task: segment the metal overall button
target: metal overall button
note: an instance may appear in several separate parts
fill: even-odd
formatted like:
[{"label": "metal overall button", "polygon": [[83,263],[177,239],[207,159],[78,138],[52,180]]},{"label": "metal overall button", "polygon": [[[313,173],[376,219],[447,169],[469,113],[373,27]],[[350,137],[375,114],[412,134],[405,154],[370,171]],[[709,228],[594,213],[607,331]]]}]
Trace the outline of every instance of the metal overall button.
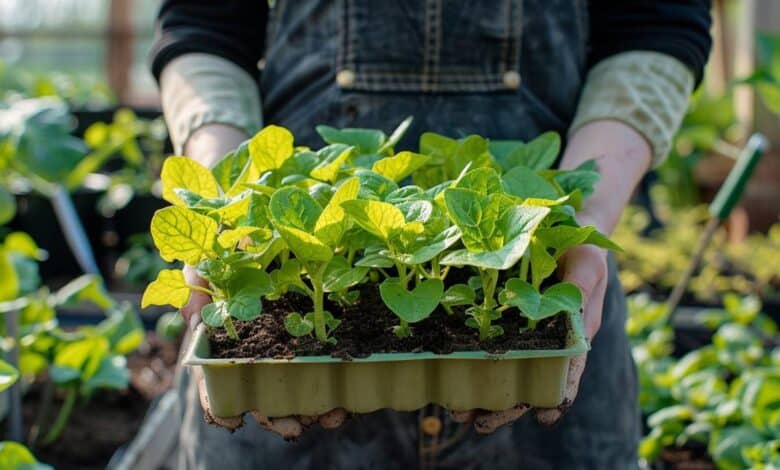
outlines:
[{"label": "metal overall button", "polygon": [[355,74],[353,70],[347,69],[343,69],[338,72],[336,76],[336,80],[337,84],[341,87],[350,87],[354,85],[355,79]]},{"label": "metal overall button", "polygon": [[503,73],[503,82],[506,87],[510,89],[517,89],[520,85],[521,81],[521,77],[519,73],[514,70],[507,71]]}]

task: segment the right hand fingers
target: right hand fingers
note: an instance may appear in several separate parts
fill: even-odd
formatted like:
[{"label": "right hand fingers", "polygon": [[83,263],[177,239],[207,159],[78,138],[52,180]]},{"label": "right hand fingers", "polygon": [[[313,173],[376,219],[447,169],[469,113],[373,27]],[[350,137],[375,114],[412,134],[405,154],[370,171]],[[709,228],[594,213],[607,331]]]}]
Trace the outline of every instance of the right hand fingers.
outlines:
[{"label": "right hand fingers", "polygon": [[[200,321],[199,315],[202,308],[211,302],[211,298],[203,292],[196,291],[192,291],[189,301],[185,306],[180,309],[181,314],[185,319],[188,325],[192,328]],[[186,265],[183,269],[183,274],[186,282],[191,285],[195,285],[205,287],[209,287],[208,282],[199,276],[194,266]]]},{"label": "right hand fingers", "polygon": [[324,429],[334,429],[342,425],[347,417],[346,411],[342,408],[337,408],[318,416],[304,416],[296,417],[270,418],[256,411],[250,412],[257,423],[267,430],[278,434],[286,440],[295,440],[304,432],[306,428],[318,422]]}]

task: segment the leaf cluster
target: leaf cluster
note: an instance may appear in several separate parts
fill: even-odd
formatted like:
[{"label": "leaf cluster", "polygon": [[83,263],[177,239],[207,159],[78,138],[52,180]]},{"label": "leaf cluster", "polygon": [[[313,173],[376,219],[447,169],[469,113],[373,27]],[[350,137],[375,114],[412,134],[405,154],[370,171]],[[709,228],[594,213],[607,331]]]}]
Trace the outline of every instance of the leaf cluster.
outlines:
[{"label": "leaf cluster", "polygon": [[[293,135],[283,127],[269,126],[226,156],[211,170],[184,156],[168,157],[162,170],[163,197],[173,205],[155,213],[150,231],[163,259],[193,265],[209,286],[188,285],[181,270],[163,270],[145,291],[143,305],[169,304],[179,308],[187,303],[193,290],[207,293],[214,300],[202,311],[203,322],[212,327],[225,327],[229,336],[238,340],[234,321],[249,321],[261,314],[263,299],[273,300],[285,295],[305,295],[311,299],[312,312],[289,312],[285,327],[292,336],[314,334],[319,341],[336,342],[333,333],[342,321],[324,308],[326,296],[341,305],[359,302],[359,290],[376,283],[385,306],[400,319],[394,333],[401,337],[412,334],[411,325],[429,317],[439,307],[451,314],[464,311],[466,324],[478,330],[482,341],[503,334],[495,322],[509,308],[526,317],[530,329],[539,321],[562,312],[577,313],[581,306],[581,294],[574,285],[549,281],[562,255],[571,247],[588,243],[611,249],[617,247],[591,226],[579,226],[574,215],[599,178],[593,161],[571,171],[553,169],[561,147],[558,136],[549,132],[530,142],[493,141],[474,135],[457,140],[429,132],[421,135],[418,153],[393,149],[411,122],[409,118],[388,136],[379,130],[316,128],[327,145],[317,150],[295,146]],[[447,275],[455,269],[477,279],[469,284],[448,282]]]},{"label": "leaf cluster", "polygon": [[672,357],[673,333],[667,325],[666,305],[652,302],[645,296],[634,296],[629,303],[630,316],[627,330],[633,344],[633,354],[639,370],[640,384],[640,403],[650,430],[641,443],[639,451],[643,458],[654,461],[665,447],[682,447],[692,442],[704,443],[718,467],[727,470],[749,468],[761,469],[780,464],[777,442],[780,436],[780,350],[774,343],[778,330],[776,324],[761,311],[761,303],[754,297],[741,297],[731,294],[723,298],[724,308],[701,311],[695,321],[713,330],[711,342],[678,358]]}]

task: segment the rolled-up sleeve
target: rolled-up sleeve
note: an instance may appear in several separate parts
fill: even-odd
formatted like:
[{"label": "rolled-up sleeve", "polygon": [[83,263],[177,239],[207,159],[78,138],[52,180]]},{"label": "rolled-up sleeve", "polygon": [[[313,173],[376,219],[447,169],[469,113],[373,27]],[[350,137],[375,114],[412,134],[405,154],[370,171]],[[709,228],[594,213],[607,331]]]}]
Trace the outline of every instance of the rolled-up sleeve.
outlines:
[{"label": "rolled-up sleeve", "polygon": [[251,135],[262,125],[261,107],[258,85],[258,62],[262,59],[268,8],[267,2],[262,0],[222,1],[164,0],[158,14],[156,39],[150,57],[152,72],[160,85],[162,107],[176,153],[181,153],[186,142],[197,129],[208,124],[221,124],[233,126]]},{"label": "rolled-up sleeve", "polygon": [[683,118],[690,93],[701,80],[711,46],[709,0],[590,0],[590,12],[589,71],[569,133],[573,133],[587,123],[598,120],[616,120],[631,126],[647,140],[652,149],[654,167],[662,163],[669,151],[673,138]]},{"label": "rolled-up sleeve", "polygon": [[159,80],[164,67],[177,57],[187,53],[204,53],[219,56],[237,65],[255,79],[257,75],[258,64],[264,53],[266,25],[268,17],[268,3],[264,0],[163,0],[157,18],[155,41],[150,54],[151,67],[154,77]]}]

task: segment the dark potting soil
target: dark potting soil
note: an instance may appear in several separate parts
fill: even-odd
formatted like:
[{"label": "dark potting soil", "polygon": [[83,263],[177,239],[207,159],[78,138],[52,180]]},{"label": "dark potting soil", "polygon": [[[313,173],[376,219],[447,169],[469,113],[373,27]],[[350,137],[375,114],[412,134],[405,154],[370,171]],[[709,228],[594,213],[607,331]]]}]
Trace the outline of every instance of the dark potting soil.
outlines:
[{"label": "dark potting soil", "polygon": [[716,467],[707,452],[705,444],[697,443],[691,443],[682,448],[668,448],[663,450],[659,458],[659,460],[653,468],[655,470],[716,470]]},{"label": "dark potting soil", "polygon": [[294,338],[284,328],[284,318],[291,312],[311,312],[311,301],[303,295],[289,294],[277,301],[264,301],[263,312],[257,319],[248,322],[234,321],[240,341],[230,339],[222,328],[212,329],[210,336],[210,347],[212,358],[291,358],[297,356],[328,355],[344,359],[365,357],[373,353],[428,352],[447,354],[457,351],[487,351],[493,353],[502,353],[510,350],[565,349],[568,326],[567,317],[562,314],[540,321],[535,329],[519,332],[527,323],[515,309],[506,310],[495,324],[504,327],[504,335],[485,342],[479,342],[477,330],[466,326],[464,308],[454,308],[454,314],[449,315],[440,307],[426,320],[410,325],[413,334],[406,338],[398,338],[392,331],[393,326],[399,325],[399,319],[383,303],[375,284],[362,286],[359,303],[345,308],[327,300],[324,308],[343,321],[333,334],[338,341],[337,345],[323,344],[310,335]]},{"label": "dark potting soil", "polygon": [[[172,386],[173,373],[176,364],[178,345],[161,340],[149,331],[145,342],[127,358],[130,371],[130,387],[126,390],[101,390],[94,393],[87,402],[78,401],[58,441],[46,446],[35,446],[34,452],[37,459],[60,470],[95,470],[105,468],[114,453],[121,447],[129,443],[136,435],[153,400]],[[27,436],[41,409],[45,381],[34,382],[23,398],[23,413]],[[46,433],[62,403],[62,396],[56,393],[41,433]]]}]

